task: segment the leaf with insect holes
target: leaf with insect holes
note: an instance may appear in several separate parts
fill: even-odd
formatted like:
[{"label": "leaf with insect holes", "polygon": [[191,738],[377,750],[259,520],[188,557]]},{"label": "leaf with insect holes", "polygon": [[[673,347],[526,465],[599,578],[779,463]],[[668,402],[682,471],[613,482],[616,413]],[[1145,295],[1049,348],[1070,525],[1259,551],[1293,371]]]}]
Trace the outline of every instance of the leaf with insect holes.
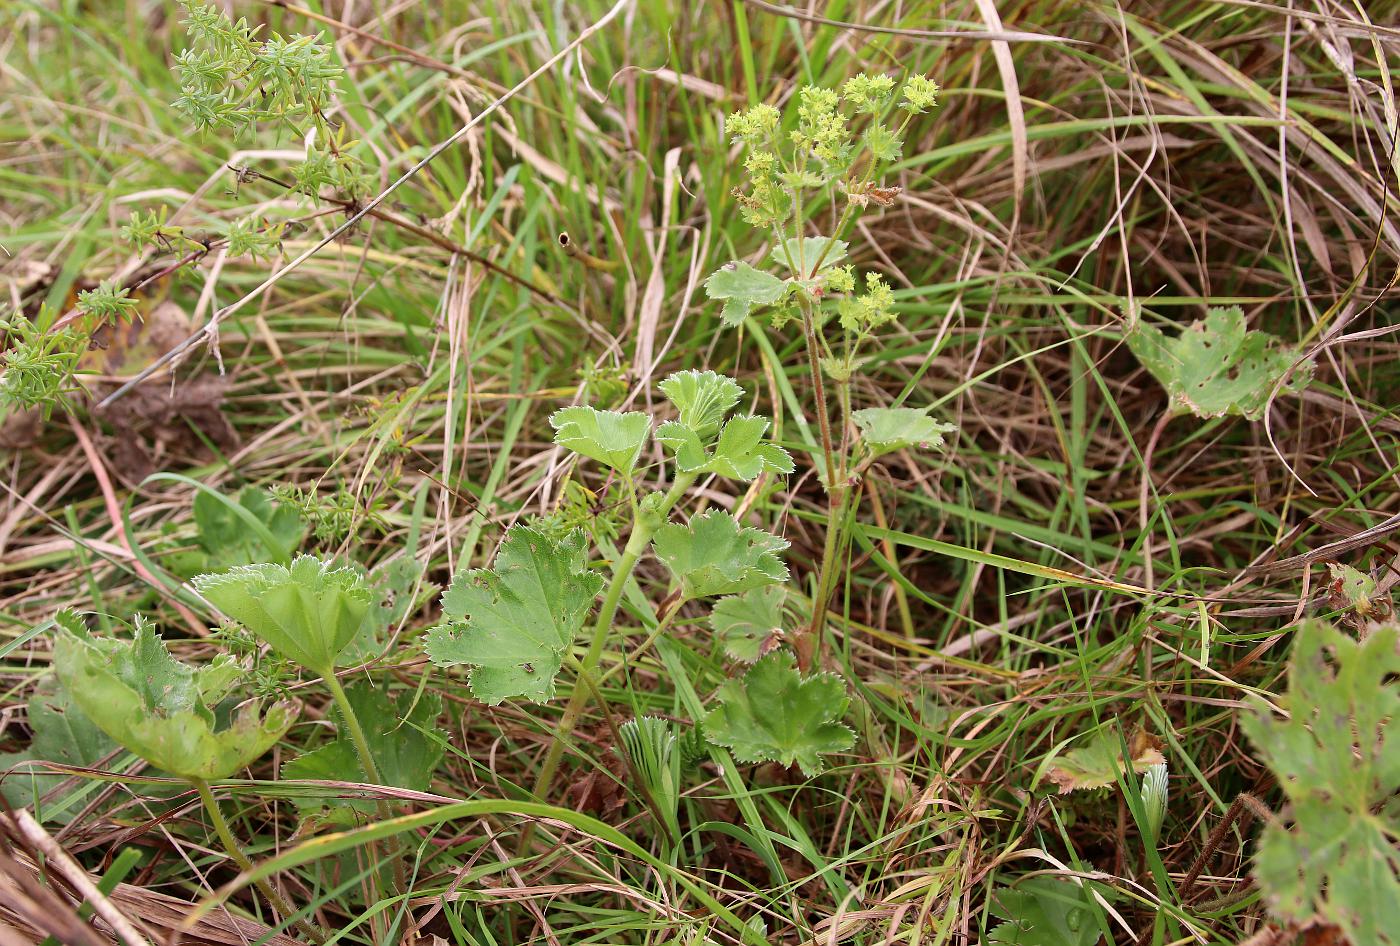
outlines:
[{"label": "leaf with insect holes", "polygon": [[[1090,905],[1088,889],[1071,879],[1052,876],[1033,876],[997,890],[992,898],[991,913],[1005,921],[989,931],[988,942],[1005,946],[1094,946],[1104,934]],[[1106,899],[1112,898],[1111,888],[1093,883],[1093,889]]]},{"label": "leaf with insect holes", "polygon": [[822,236],[789,238],[772,248],[770,258],[778,264],[789,268],[802,278],[808,278],[816,272],[818,265],[822,268],[836,264],[846,257],[849,246],[847,242]]},{"label": "leaf with insect holes", "polygon": [[574,406],[559,409],[550,418],[550,423],[556,430],[554,442],[581,455],[595,460],[625,475],[629,475],[635,467],[650,428],[650,418],[642,412],[626,412],[600,411],[588,406]]},{"label": "leaf with insect holes", "polygon": [[457,573],[441,600],[446,623],[429,631],[424,640],[428,656],[437,666],[470,665],[469,684],[476,698],[493,705],[515,696],[541,703],[553,697],[555,679],[566,653],[572,646],[601,587],[603,578],[588,566],[587,542],[582,531],[576,529],[558,541],[533,526],[516,525],[507,533],[492,569],[474,569]]},{"label": "leaf with insect holes", "polygon": [[244,703],[220,729],[213,709],[243,673],[227,654],[197,668],[176,661],[149,625],[139,621],[132,639],[95,638],[63,624],[54,642],[53,664],[62,684],[83,712],[112,739],[158,768],[187,779],[219,780],[250,764],[278,741],[296,717],[297,704],[291,701],[277,702],[263,715],[257,702]]},{"label": "leaf with insect holes", "polygon": [[1260,699],[1241,720],[1242,728],[1275,775],[1291,809],[1265,826],[1255,853],[1254,874],[1275,916],[1300,925],[1317,916],[1341,929],[1351,944],[1400,944],[1400,852],[1394,841],[1400,834],[1400,809],[1394,800],[1400,789],[1400,739],[1393,724],[1400,716],[1400,630],[1393,625],[1378,627],[1361,643],[1321,620],[1308,620],[1297,631],[1289,664],[1287,693],[1277,700],[1288,716],[1277,715]]},{"label": "leaf with insect holes", "polygon": [[944,435],[957,430],[956,426],[938,421],[928,416],[929,408],[919,409],[898,407],[894,408],[869,408],[853,412],[851,417],[861,432],[861,439],[875,456],[913,447],[932,449],[943,445]]},{"label": "leaf with insect holes", "polygon": [[[442,709],[442,699],[434,693],[405,690],[394,697],[370,683],[360,682],[346,688],[347,698],[364,727],[366,739],[384,784],[419,791],[428,791],[433,774],[445,753],[445,741],[434,725]],[[283,764],[280,775],[285,780],[368,781],[342,715],[337,707],[337,739]],[[320,810],[338,824],[354,820],[355,812],[371,816],[376,810],[375,801],[328,795],[304,795],[294,799],[302,811]]]},{"label": "leaf with insect holes", "polygon": [[711,628],[719,638],[727,655],[733,659],[751,664],[760,658],[764,644],[772,635],[781,633],[783,622],[782,606],[787,590],[782,586],[777,584],[749,590],[740,595],[723,598],[715,604],[710,617]]},{"label": "leaf with insect holes", "polygon": [[732,379],[712,371],[687,370],[674,373],[659,383],[658,387],[678,411],[677,423],[693,432],[698,439],[705,441],[718,432],[721,423],[743,396],[743,389]]},{"label": "leaf with insect holes", "polygon": [[717,690],[719,705],[704,718],[704,733],[712,743],[729,748],[740,762],[777,762],[788,767],[796,763],[806,775],[817,775],[823,768],[822,755],[847,749],[854,743],[854,733],[841,722],[849,702],[844,683],[834,674],[820,673],[805,677],[796,669],[794,656],[780,649],[758,660],[742,678],[730,679]]},{"label": "leaf with insect holes", "polygon": [[789,546],[785,540],[759,529],[741,526],[728,511],[713,510],[693,517],[688,524],[667,523],[658,528],[653,539],[653,551],[680,583],[683,596],[687,599],[732,594],[786,580],[788,576],[787,568],[776,554]]},{"label": "leaf with insect holes", "polygon": [[303,554],[292,561],[291,565],[259,564],[236,567],[220,573],[197,576],[193,582],[196,590],[226,615],[240,623],[280,655],[324,676],[332,672],[356,637],[373,605],[373,593],[363,578],[350,567],[333,567],[331,563]]},{"label": "leaf with insect holes", "polygon": [[37,816],[44,820],[56,819],[65,822],[73,817],[71,811],[54,810],[72,804],[60,798],[51,799],[48,805],[41,804],[41,799],[68,778],[64,775],[47,772],[44,763],[68,766],[91,767],[113,751],[117,746],[79,707],[68,690],[61,685],[55,675],[45,673],[28,699],[26,717],[32,736],[28,748],[19,752],[0,754],[0,791],[12,807],[33,806]]},{"label": "leaf with insect holes", "polygon": [[721,316],[724,324],[731,327],[740,325],[754,307],[773,304],[781,300],[790,288],[790,284],[743,261],[731,261],[712,273],[705,281],[704,287],[710,300],[724,300]]},{"label": "leaf with insect holes", "polygon": [[766,418],[754,415],[732,417],[724,425],[710,451],[692,429],[678,422],[667,422],[658,428],[657,439],[675,452],[677,468],[686,473],[711,473],[743,481],[753,480],[766,471],[787,475],[795,470],[792,459],[784,449],[767,441],[764,437],[771,422]]},{"label": "leaf with insect holes", "polygon": [[1204,419],[1236,414],[1257,421],[1277,387],[1280,393],[1300,393],[1312,377],[1312,362],[1306,362],[1293,370],[1299,352],[1272,335],[1262,331],[1246,331],[1244,312],[1239,306],[1209,308],[1206,318],[1192,323],[1172,339],[1134,314],[1124,337],[1131,351],[1168,392],[1170,411],[1175,414],[1191,413]]},{"label": "leaf with insect holes", "polygon": [[[1110,725],[1097,730],[1082,744],[1056,758],[1049,771],[1049,777],[1058,787],[1061,794],[1084,789],[1102,788],[1116,784],[1118,774],[1124,770],[1124,758],[1118,730]],[[1160,740],[1143,730],[1138,730],[1127,740],[1133,771],[1141,774],[1151,767],[1165,761],[1160,749]]]}]

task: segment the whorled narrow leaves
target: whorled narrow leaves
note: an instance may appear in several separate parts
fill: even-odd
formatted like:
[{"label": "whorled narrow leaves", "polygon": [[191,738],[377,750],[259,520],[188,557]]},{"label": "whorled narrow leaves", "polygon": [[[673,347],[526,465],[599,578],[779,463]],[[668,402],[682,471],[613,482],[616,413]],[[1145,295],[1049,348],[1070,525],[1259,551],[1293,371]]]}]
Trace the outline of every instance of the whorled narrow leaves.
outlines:
[{"label": "whorled narrow leaves", "polygon": [[554,695],[555,678],[602,585],[602,578],[589,567],[585,535],[578,530],[557,541],[537,528],[518,524],[507,533],[492,569],[475,569],[458,573],[441,599],[446,623],[429,631],[424,641],[429,658],[438,666],[470,665],[469,684],[476,698],[495,705],[512,696],[542,702]]},{"label": "whorled narrow leaves", "polygon": [[788,543],[779,537],[759,529],[741,526],[728,511],[713,510],[693,517],[688,524],[666,523],[656,531],[653,541],[653,551],[678,581],[685,599],[732,594],[787,580],[788,570],[777,554],[788,547]]},{"label": "whorled narrow leaves", "polygon": [[63,620],[54,644],[54,667],[67,692],[89,718],[112,739],[156,767],[183,778],[209,780],[225,778],[260,757],[283,735],[296,716],[297,705],[290,701],[275,702],[263,715],[257,702],[245,703],[234,711],[227,726],[217,727],[213,707],[226,695],[242,673],[227,655],[198,668],[176,661],[150,626],[139,622],[131,640],[90,637],[76,620]]},{"label": "whorled narrow leaves", "polygon": [[795,764],[807,775],[816,775],[824,768],[823,755],[848,749],[854,742],[854,733],[841,722],[849,702],[843,682],[834,674],[820,673],[804,677],[796,668],[794,656],[780,649],[762,658],[741,678],[728,680],[717,692],[719,705],[704,718],[704,733],[711,742],[729,748],[740,762],[777,762],[788,767]]},{"label": "whorled narrow leaves", "polygon": [[1241,719],[1243,729],[1277,779],[1290,808],[1264,828],[1256,850],[1254,872],[1271,910],[1284,921],[1304,923],[1316,916],[1340,928],[1350,943],[1389,946],[1400,942],[1400,814],[1395,801],[1400,788],[1400,741],[1393,726],[1400,713],[1400,630],[1393,625],[1377,628],[1361,643],[1321,620],[1310,620],[1298,629],[1289,666],[1287,694],[1279,700],[1289,715],[1279,716],[1261,703]]},{"label": "whorled narrow leaves", "polygon": [[281,655],[324,677],[331,673],[347,647],[354,640],[374,602],[373,592],[359,574],[349,567],[335,568],[331,563],[303,554],[292,561],[291,565],[257,564],[238,567],[219,573],[195,577],[194,587],[223,613],[237,621]]},{"label": "whorled narrow leaves", "polygon": [[549,419],[555,430],[555,443],[583,456],[593,459],[625,475],[630,475],[635,467],[650,429],[650,418],[644,413],[603,411],[587,406],[571,406],[556,411]]}]

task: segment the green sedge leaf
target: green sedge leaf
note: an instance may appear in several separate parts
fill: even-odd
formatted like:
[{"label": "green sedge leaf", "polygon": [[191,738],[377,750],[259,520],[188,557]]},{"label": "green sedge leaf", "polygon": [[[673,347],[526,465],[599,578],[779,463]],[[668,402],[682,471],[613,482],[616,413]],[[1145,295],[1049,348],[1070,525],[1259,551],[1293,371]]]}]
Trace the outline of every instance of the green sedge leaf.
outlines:
[{"label": "green sedge leaf", "polygon": [[712,371],[689,370],[674,373],[659,383],[658,387],[677,409],[679,424],[692,430],[699,439],[707,439],[717,432],[721,423],[743,396],[743,389],[732,379]]},{"label": "green sedge leaf", "polygon": [[1210,308],[1205,319],[1194,322],[1174,338],[1167,338],[1161,331],[1133,316],[1124,339],[1142,364],[1168,392],[1170,412],[1177,414],[1191,413],[1204,419],[1236,414],[1257,421],[1277,387],[1280,393],[1300,393],[1311,380],[1313,367],[1310,361],[1293,370],[1299,351],[1264,331],[1247,331],[1243,310],[1238,306]]},{"label": "green sedge leaf", "polygon": [[549,419],[556,432],[554,442],[626,475],[630,474],[635,467],[650,428],[650,419],[646,414],[639,412],[620,413],[611,411],[600,411],[588,406],[573,406],[558,410]]},{"label": "green sedge leaf", "polygon": [[748,590],[740,595],[723,598],[716,603],[710,615],[710,626],[720,640],[727,656],[749,664],[761,657],[764,643],[783,629],[782,605],[787,591],[783,586],[777,584]]},{"label": "green sedge leaf", "polygon": [[197,576],[193,582],[196,589],[222,612],[242,625],[282,656],[324,676],[331,672],[361,628],[374,603],[374,595],[364,579],[350,567],[334,568],[330,563],[302,554],[288,566],[259,564],[236,567],[221,573]]},{"label": "green sedge leaf", "polygon": [[809,777],[823,770],[823,755],[848,749],[854,743],[854,733],[841,722],[849,702],[844,683],[834,674],[822,673],[803,677],[795,666],[795,658],[787,651],[775,651],[756,662],[742,678],[728,680],[718,691],[719,704],[704,720],[704,733],[712,743],[729,748],[740,762],[777,762],[788,767],[795,764]]},{"label": "green sedge leaf", "polygon": [[704,286],[710,300],[725,301],[721,314],[724,325],[732,327],[740,325],[754,307],[777,303],[788,290],[789,284],[775,276],[756,269],[744,261],[732,261],[725,264],[706,279]]},{"label": "green sedge leaf", "polygon": [[470,665],[469,684],[476,698],[493,705],[515,696],[541,703],[553,697],[555,680],[564,657],[573,644],[602,585],[602,577],[588,567],[587,545],[582,530],[575,530],[559,542],[532,526],[517,525],[507,533],[492,569],[475,569],[458,573],[441,599],[446,624],[430,630],[424,641],[429,658],[438,666]]},{"label": "green sedge leaf", "polygon": [[1241,720],[1243,730],[1277,778],[1291,809],[1265,826],[1255,854],[1254,874],[1273,912],[1282,920],[1303,925],[1315,916],[1339,927],[1350,943],[1400,944],[1395,908],[1400,902],[1400,853],[1393,840],[1400,835],[1400,811],[1393,802],[1400,789],[1400,741],[1393,722],[1400,717],[1400,630],[1393,625],[1378,627],[1361,643],[1321,620],[1308,620],[1298,630],[1289,664],[1287,693],[1278,700],[1288,715],[1279,716],[1260,700]]},{"label": "green sedge leaf", "polygon": [[823,236],[789,238],[772,248],[769,256],[775,263],[789,268],[797,275],[804,278],[810,276],[816,269],[819,263],[822,268],[831,266],[846,258],[850,246],[846,241],[836,240]]},{"label": "green sedge leaf", "polygon": [[727,511],[714,510],[691,518],[689,524],[666,523],[655,532],[652,549],[680,583],[682,593],[686,599],[732,594],[786,580],[789,572],[776,554],[789,546],[785,540],[759,529],[741,526]]},{"label": "green sedge leaf", "polygon": [[956,426],[938,421],[928,416],[928,409],[900,408],[871,408],[853,412],[852,419],[861,432],[861,439],[875,456],[913,447],[930,449],[943,445],[944,435],[956,431]]},{"label": "green sedge leaf", "polygon": [[281,738],[296,716],[297,705],[289,700],[273,704],[264,716],[257,701],[239,707],[225,728],[217,728],[212,707],[241,674],[226,655],[198,669],[175,660],[148,624],[140,623],[131,640],[99,639],[60,630],[54,643],[54,667],[67,692],[88,717],[112,739],[156,767],[184,778],[210,780],[225,778],[257,759]]}]

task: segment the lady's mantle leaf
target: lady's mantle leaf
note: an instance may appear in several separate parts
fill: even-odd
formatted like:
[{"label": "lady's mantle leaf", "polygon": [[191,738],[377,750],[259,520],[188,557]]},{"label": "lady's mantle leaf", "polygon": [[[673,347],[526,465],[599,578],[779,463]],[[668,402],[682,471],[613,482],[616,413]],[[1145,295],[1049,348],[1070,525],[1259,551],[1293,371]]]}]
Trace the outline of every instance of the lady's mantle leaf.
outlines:
[{"label": "lady's mantle leaf", "polygon": [[764,436],[770,424],[767,418],[752,415],[731,418],[722,429],[712,451],[708,452],[701,438],[690,428],[677,421],[665,423],[658,429],[657,439],[676,452],[677,467],[684,472],[713,473],[733,479],[750,481],[766,471],[789,475],[794,469],[793,461],[785,450],[765,440]]},{"label": "lady's mantle leaf", "polygon": [[332,672],[343,651],[354,640],[374,602],[374,594],[362,577],[349,567],[336,568],[314,557],[303,555],[293,560],[290,567],[272,564],[247,565],[193,579],[196,589],[222,612],[237,621],[283,656],[323,676]]},{"label": "lady's mantle leaf", "polygon": [[748,263],[741,261],[732,261],[725,264],[706,279],[704,285],[709,299],[725,301],[721,314],[724,324],[731,327],[741,324],[755,306],[777,303],[788,290],[790,284],[772,275],[756,269]]},{"label": "lady's mantle leaf", "polygon": [[429,658],[439,666],[471,665],[469,682],[475,697],[491,705],[517,695],[540,703],[553,697],[555,676],[581,628],[603,581],[587,564],[587,546],[582,531],[575,530],[558,543],[537,528],[518,524],[506,534],[493,569],[477,569],[458,573],[442,597],[443,612],[449,623],[430,630],[424,639]]},{"label": "lady's mantle leaf", "polygon": [[658,387],[677,409],[679,424],[693,431],[697,438],[703,441],[717,433],[721,422],[738,403],[743,395],[743,389],[732,379],[712,371],[688,370],[674,373],[659,383]]},{"label": "lady's mantle leaf", "polygon": [[815,273],[819,263],[822,268],[834,265],[846,257],[849,246],[847,242],[822,236],[789,238],[774,246],[769,255],[779,265],[791,267],[796,275],[806,279]]},{"label": "lady's mantle leaf", "polygon": [[1237,414],[1252,420],[1258,419],[1280,379],[1289,378],[1280,388],[1280,393],[1298,393],[1311,381],[1312,363],[1306,363],[1291,375],[1298,352],[1273,335],[1260,331],[1246,331],[1243,310],[1237,306],[1209,309],[1206,318],[1192,323],[1175,338],[1167,338],[1161,331],[1133,316],[1125,337],[1128,346],[1168,393],[1172,413],[1192,413],[1204,419]]},{"label": "lady's mantle leaf", "polygon": [[1281,718],[1261,704],[1241,719],[1242,727],[1276,777],[1291,805],[1291,811],[1265,827],[1255,857],[1255,877],[1277,917],[1302,924],[1316,915],[1341,928],[1349,943],[1399,944],[1400,852],[1393,843],[1400,834],[1400,813],[1393,800],[1400,789],[1400,737],[1395,737],[1394,721],[1400,717],[1400,632],[1394,625],[1377,628],[1361,644],[1323,621],[1308,621],[1297,632],[1289,669],[1287,695],[1280,700],[1289,715]]},{"label": "lady's mantle leaf", "polygon": [[854,733],[840,722],[849,703],[844,684],[836,675],[823,673],[802,677],[790,652],[776,651],[759,660],[742,678],[729,680],[717,691],[720,704],[704,719],[704,732],[711,742],[731,749],[741,762],[776,762],[789,766],[797,764],[806,775],[815,775],[823,769],[822,754],[845,750],[853,744]]},{"label": "lady's mantle leaf", "polygon": [[955,431],[957,426],[938,421],[928,416],[928,409],[900,408],[871,408],[853,412],[852,418],[861,432],[861,439],[875,456],[911,447],[936,448],[943,444],[945,434]]},{"label": "lady's mantle leaf", "polygon": [[[992,900],[992,912],[1006,921],[992,930],[988,938],[990,943],[1008,946],[1092,946],[1104,936],[1089,902],[1090,890],[1071,879],[1051,876],[1034,876],[998,890]],[[1101,897],[1112,896],[1111,888],[1093,884],[1093,888]]]},{"label": "lady's mantle leaf", "polygon": [[149,625],[140,623],[132,640],[98,639],[60,629],[55,642],[53,664],[61,682],[84,713],[111,738],[156,767],[185,778],[221,779],[251,763],[275,744],[296,717],[296,704],[287,700],[275,704],[261,717],[256,701],[236,710],[228,727],[217,730],[211,705],[220,701],[241,673],[227,655],[197,669],[174,660]]},{"label": "lady's mantle leaf", "polygon": [[776,554],[789,546],[785,540],[759,529],[741,526],[727,511],[715,510],[693,517],[688,525],[668,523],[656,530],[653,546],[656,555],[680,582],[683,596],[687,599],[735,593],[785,580],[788,574],[785,566]]},{"label": "lady's mantle leaf", "polygon": [[[1092,734],[1086,742],[1056,758],[1048,776],[1058,787],[1061,794],[1084,789],[1101,788],[1116,784],[1118,774],[1125,769],[1124,757],[1118,731],[1112,727],[1103,727]],[[1139,775],[1152,766],[1165,762],[1160,749],[1160,740],[1143,730],[1138,730],[1127,741],[1133,769]]]},{"label": "lady's mantle leaf", "polygon": [[646,414],[639,412],[620,413],[611,411],[600,411],[588,406],[574,406],[559,409],[549,419],[556,432],[555,443],[599,462],[623,474],[630,474],[635,466],[650,428],[650,419]]},{"label": "lady's mantle leaf", "polygon": [[[371,752],[385,784],[425,792],[446,749],[434,726],[443,706],[439,695],[405,690],[395,698],[369,683],[356,683],[345,690],[358,719],[362,721]],[[337,739],[282,765],[282,779],[367,782],[356,750],[337,709]],[[302,796],[295,799],[300,809],[332,808],[332,820],[343,822],[356,811],[369,815],[377,811],[374,801],[330,796]]]},{"label": "lady's mantle leaf", "polygon": [[[115,748],[115,743],[93,723],[54,676],[46,674],[37,684],[27,703],[27,720],[33,736],[28,748],[20,752],[0,754],[0,771],[3,775],[3,795],[12,807],[36,806],[36,815],[46,819],[55,818],[54,811],[40,809],[39,800],[67,777],[45,772],[42,765],[29,765],[25,763],[49,763],[73,766],[92,766]],[[51,804],[62,807],[64,801],[56,798]]]},{"label": "lady's mantle leaf", "polygon": [[711,628],[721,641],[725,651],[732,659],[752,663],[762,655],[765,642],[782,631],[782,606],[786,591],[781,584],[748,590],[740,595],[723,598],[715,604],[710,617]]}]

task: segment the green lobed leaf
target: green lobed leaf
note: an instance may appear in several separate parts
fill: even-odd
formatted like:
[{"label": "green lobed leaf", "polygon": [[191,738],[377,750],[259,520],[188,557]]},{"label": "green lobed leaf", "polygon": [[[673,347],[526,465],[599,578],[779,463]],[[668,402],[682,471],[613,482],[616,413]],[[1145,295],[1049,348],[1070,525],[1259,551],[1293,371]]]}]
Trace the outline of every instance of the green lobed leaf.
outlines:
[{"label": "green lobed leaf", "polygon": [[[1034,876],[996,891],[991,904],[992,912],[1006,922],[994,927],[988,937],[988,942],[1012,946],[1092,946],[1100,940],[1103,934],[1090,905],[1088,891],[1073,879],[1051,876]],[[1103,895],[1107,895],[1109,888],[1099,885],[1093,887]]]},{"label": "green lobed leaf", "polygon": [[642,412],[621,413],[610,411],[600,411],[588,406],[574,406],[559,409],[549,419],[556,431],[554,439],[555,443],[599,462],[625,475],[629,475],[635,467],[650,428],[650,418]]},{"label": "green lobed leaf", "polygon": [[[201,490],[196,491],[193,506],[194,519],[198,530],[196,542],[205,555],[204,569],[212,570],[256,563],[272,559],[288,560],[300,544],[305,533],[305,524],[295,508],[275,502],[265,490],[249,486],[242,490],[232,499]],[[276,544],[272,549],[231,507],[235,503],[250,513],[266,527]]]},{"label": "green lobed leaf", "polygon": [[787,651],[775,651],[756,662],[742,678],[728,680],[718,691],[719,704],[704,720],[704,731],[710,742],[729,748],[740,762],[777,762],[786,766],[797,764],[806,775],[816,775],[823,769],[822,755],[847,749],[854,743],[854,732],[840,722],[849,704],[844,683],[835,674],[821,673],[803,677],[795,667],[795,658]]},{"label": "green lobed leaf", "polygon": [[703,371],[688,370],[674,373],[659,383],[658,387],[678,410],[677,423],[693,431],[698,440],[707,440],[718,432],[720,424],[743,396],[743,389],[732,379],[709,370]]},{"label": "green lobed leaf", "polygon": [[861,432],[861,439],[875,456],[913,447],[932,449],[943,445],[944,435],[957,430],[956,426],[938,421],[928,415],[930,408],[919,409],[899,407],[895,408],[869,408],[853,412],[852,418]]},{"label": "green lobed leaf", "polygon": [[1131,351],[1167,391],[1172,414],[1192,413],[1205,419],[1235,414],[1256,421],[1277,385],[1281,393],[1299,393],[1312,379],[1311,361],[1293,370],[1299,352],[1273,335],[1260,331],[1246,331],[1244,312],[1239,306],[1209,308],[1206,318],[1192,323],[1173,339],[1134,316],[1124,337]]},{"label": "green lobed leaf", "polygon": [[210,780],[224,778],[253,762],[279,740],[296,717],[296,704],[287,700],[272,705],[264,716],[257,701],[241,705],[225,728],[217,728],[211,705],[225,695],[241,673],[226,655],[198,669],[175,660],[149,625],[139,622],[132,640],[98,639],[61,628],[55,640],[53,663],[59,678],[75,703],[106,735],[155,766],[180,777]]},{"label": "green lobed leaf", "polygon": [[709,299],[725,301],[721,315],[724,324],[731,327],[740,325],[754,307],[777,303],[788,290],[790,284],[743,261],[732,261],[723,265],[706,279],[704,285]]},{"label": "green lobed leaf", "polygon": [[[346,688],[346,696],[363,726],[370,749],[384,784],[426,792],[446,749],[434,725],[443,708],[438,694],[405,690],[394,698],[381,688],[362,681]],[[285,763],[280,771],[282,779],[368,782],[357,752],[337,708],[337,739]],[[360,815],[374,815],[377,809],[373,800],[329,796],[298,796],[295,801],[304,814],[315,809],[335,823],[353,822]]]},{"label": "green lobed leaf", "polygon": [[1316,915],[1341,929],[1350,943],[1400,944],[1400,854],[1394,842],[1400,835],[1400,813],[1394,801],[1400,789],[1400,739],[1393,738],[1393,723],[1400,715],[1400,630],[1392,625],[1375,629],[1360,643],[1322,620],[1308,620],[1298,628],[1289,665],[1287,694],[1279,700],[1288,717],[1278,716],[1260,701],[1240,720],[1243,729],[1277,779],[1292,809],[1265,827],[1256,850],[1254,872],[1271,910],[1282,920],[1304,924]]},{"label": "green lobed leaf", "polygon": [[725,423],[712,449],[708,450],[695,431],[679,422],[669,422],[658,428],[657,439],[675,452],[677,466],[682,472],[713,473],[733,479],[749,481],[768,471],[786,475],[794,471],[793,461],[787,451],[763,439],[771,422],[766,418],[754,415],[733,417]]},{"label": "green lobed leaf", "polygon": [[795,274],[805,278],[814,273],[819,263],[824,268],[835,264],[846,258],[849,246],[846,241],[836,240],[823,236],[788,238],[770,250],[770,258],[777,264],[792,268]]},{"label": "green lobed leaf", "polygon": [[789,546],[785,540],[759,529],[741,526],[728,511],[713,510],[693,517],[688,524],[667,523],[658,528],[653,539],[653,551],[680,583],[683,596],[687,599],[737,593],[753,588],[787,580],[787,568],[776,554]]},{"label": "green lobed leaf", "polygon": [[428,656],[437,666],[471,665],[469,684],[476,698],[495,705],[510,697],[522,697],[539,703],[550,699],[563,658],[573,644],[602,585],[602,577],[588,567],[587,545],[582,530],[575,530],[558,542],[538,528],[518,524],[505,535],[494,568],[459,572],[441,598],[446,623],[429,631],[424,640]]},{"label": "green lobed leaf", "polygon": [[312,556],[300,555],[288,566],[265,563],[236,567],[221,573],[198,576],[192,581],[197,591],[227,616],[239,622],[279,654],[323,676],[332,671],[358,633],[374,603],[374,594],[360,575],[350,567],[337,568]]},{"label": "green lobed leaf", "polygon": [[782,606],[786,595],[784,586],[775,584],[764,587],[751,589],[742,594],[723,598],[716,603],[710,615],[710,626],[720,640],[726,654],[733,659],[748,663],[758,660],[765,642],[774,634],[780,634],[783,628]]},{"label": "green lobed leaf", "polygon": [[44,772],[41,767],[23,763],[45,762],[68,766],[90,767],[110,753],[117,746],[86,714],[54,675],[46,674],[36,685],[27,703],[27,719],[32,735],[28,748],[19,752],[0,754],[0,772],[6,773],[0,790],[11,807],[34,806],[41,817],[48,817],[39,808],[39,800],[65,780],[66,776]]}]

